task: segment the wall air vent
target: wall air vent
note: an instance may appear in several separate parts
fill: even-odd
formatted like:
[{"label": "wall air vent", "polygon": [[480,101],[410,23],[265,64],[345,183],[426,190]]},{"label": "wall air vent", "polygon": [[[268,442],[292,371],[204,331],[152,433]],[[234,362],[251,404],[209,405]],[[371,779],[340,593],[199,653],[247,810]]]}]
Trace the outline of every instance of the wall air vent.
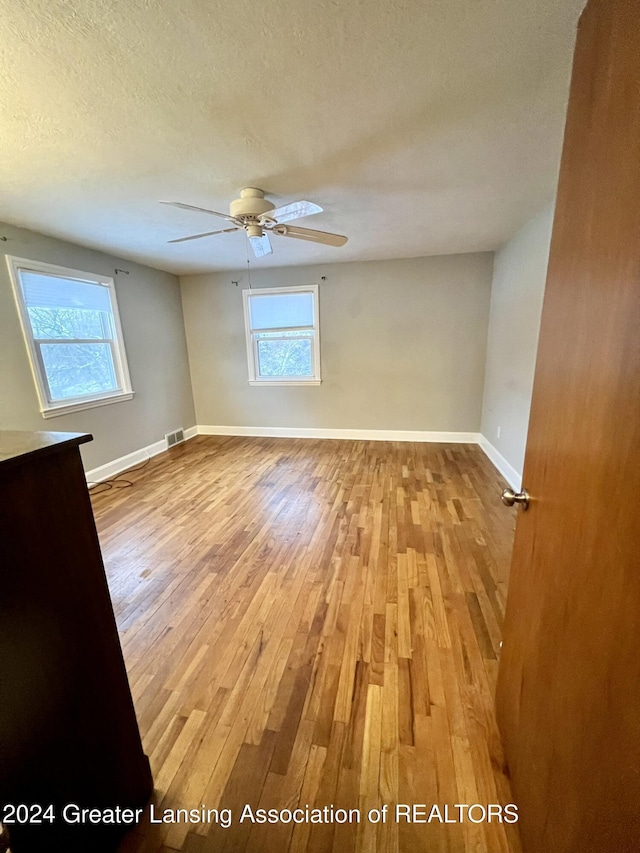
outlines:
[{"label": "wall air vent", "polygon": [[185,439],[184,436],[184,429],[179,429],[175,431],[165,434],[165,438],[167,443],[167,448],[170,448],[180,443],[183,443]]}]

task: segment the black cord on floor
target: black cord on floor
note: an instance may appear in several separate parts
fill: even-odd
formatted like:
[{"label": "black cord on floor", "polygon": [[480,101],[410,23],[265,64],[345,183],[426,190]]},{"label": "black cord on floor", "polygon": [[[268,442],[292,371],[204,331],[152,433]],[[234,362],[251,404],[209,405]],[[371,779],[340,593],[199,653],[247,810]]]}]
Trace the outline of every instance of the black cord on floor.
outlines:
[{"label": "black cord on floor", "polygon": [[[148,457],[141,465],[127,470],[113,477],[96,483],[89,481],[87,484],[89,488],[91,496],[98,495],[115,488],[125,488],[134,486],[134,482],[125,478],[124,474],[128,475],[137,471],[144,469],[150,462],[151,457]],[[96,487],[104,487],[100,491],[96,491]]]}]

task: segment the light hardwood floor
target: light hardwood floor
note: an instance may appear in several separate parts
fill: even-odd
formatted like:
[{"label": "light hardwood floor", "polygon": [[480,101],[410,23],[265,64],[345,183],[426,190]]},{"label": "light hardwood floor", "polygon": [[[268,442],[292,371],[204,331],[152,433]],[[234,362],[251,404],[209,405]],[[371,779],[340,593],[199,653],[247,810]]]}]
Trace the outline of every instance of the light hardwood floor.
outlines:
[{"label": "light hardwood floor", "polygon": [[[143,742],[154,772],[156,813],[168,808],[231,808],[233,826],[143,823],[122,845],[123,853],[230,851],[314,851],[428,851],[510,853],[520,850],[515,827],[499,823],[410,823],[394,821],[394,804],[505,804],[512,801],[493,714],[493,696],[515,515],[498,502],[503,481],[477,446],[215,437],[197,437],[130,475],[135,487],[94,495],[93,503]],[[237,821],[245,803],[254,808],[293,808],[299,804],[361,810],[362,822],[347,824],[254,824]],[[366,814],[386,802],[391,810],[386,823],[373,824]]]}]

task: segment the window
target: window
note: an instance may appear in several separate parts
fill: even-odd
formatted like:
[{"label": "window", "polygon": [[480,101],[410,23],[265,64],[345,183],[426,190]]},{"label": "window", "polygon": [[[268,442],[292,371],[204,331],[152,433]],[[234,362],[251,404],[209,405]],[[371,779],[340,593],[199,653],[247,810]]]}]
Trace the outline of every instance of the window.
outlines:
[{"label": "window", "polygon": [[320,385],[319,331],[318,322],[318,285],[301,286],[243,291],[246,334],[250,384],[261,385],[303,384]]},{"label": "window", "polygon": [[23,330],[31,362],[42,414],[46,418],[133,397],[118,314],[113,279],[7,256],[11,276]]}]

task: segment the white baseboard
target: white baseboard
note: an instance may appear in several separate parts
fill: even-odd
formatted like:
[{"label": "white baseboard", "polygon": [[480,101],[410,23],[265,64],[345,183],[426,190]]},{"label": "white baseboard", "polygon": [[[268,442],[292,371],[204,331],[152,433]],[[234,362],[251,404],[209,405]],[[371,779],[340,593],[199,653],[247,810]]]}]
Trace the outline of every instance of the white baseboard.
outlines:
[{"label": "white baseboard", "polygon": [[[167,450],[166,440],[162,439],[138,450],[132,452],[103,465],[85,472],[87,483],[98,484],[117,475],[118,474],[143,462],[147,459],[159,454]],[[198,433],[198,429],[194,426],[184,430],[185,440],[195,437]]]},{"label": "white baseboard", "polygon": [[[332,439],[441,443],[463,443],[478,444],[490,460],[507,481],[511,487],[519,491],[521,487],[521,476],[488,440],[481,433],[471,432],[424,431],[310,428],[229,426],[223,425],[199,425],[185,429],[185,440],[201,435],[272,437]],[[98,484],[167,450],[166,441],[163,439],[98,467],[85,472],[87,482]]]},{"label": "white baseboard", "polygon": [[384,441],[430,442],[441,443],[479,443],[480,434],[475,432],[417,431],[391,430],[343,429],[317,428],[259,427],[215,425],[197,425],[198,434],[209,435],[272,437],[338,439]]},{"label": "white baseboard", "polygon": [[516,491],[521,491],[522,476],[486,438],[486,437],[480,434],[478,443],[485,454],[513,489]]},{"label": "white baseboard", "polygon": [[479,445],[485,454],[510,485],[518,492],[521,488],[522,476],[481,433],[473,432],[421,431],[348,429],[261,427],[214,425],[198,425],[196,429],[199,435],[307,438],[385,441],[396,441],[446,443],[470,443]]}]

